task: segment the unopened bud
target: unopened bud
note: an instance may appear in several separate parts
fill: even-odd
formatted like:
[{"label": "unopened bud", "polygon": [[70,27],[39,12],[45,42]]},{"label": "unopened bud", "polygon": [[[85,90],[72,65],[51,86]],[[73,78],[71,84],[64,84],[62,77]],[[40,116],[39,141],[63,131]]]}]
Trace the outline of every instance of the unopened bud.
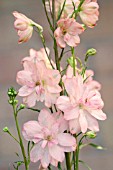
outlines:
[{"label": "unopened bud", "polygon": [[12,100],[8,100],[9,104],[13,104],[13,101]]},{"label": "unopened bud", "polygon": [[8,127],[4,127],[3,130],[5,132],[9,132],[9,131]]},{"label": "unopened bud", "polygon": [[20,110],[25,108],[26,106],[24,104],[20,104],[20,109],[19,107]]},{"label": "unopened bud", "polygon": [[97,138],[96,137],[96,133],[92,131],[90,131],[86,133],[86,136],[91,139]]},{"label": "unopened bud", "polygon": [[96,49],[92,48],[90,49],[88,49],[86,53],[85,61],[86,63],[90,55],[91,56],[92,56],[96,54],[97,53]]},{"label": "unopened bud", "polygon": [[14,101],[15,106],[18,102],[18,100],[14,100]]}]

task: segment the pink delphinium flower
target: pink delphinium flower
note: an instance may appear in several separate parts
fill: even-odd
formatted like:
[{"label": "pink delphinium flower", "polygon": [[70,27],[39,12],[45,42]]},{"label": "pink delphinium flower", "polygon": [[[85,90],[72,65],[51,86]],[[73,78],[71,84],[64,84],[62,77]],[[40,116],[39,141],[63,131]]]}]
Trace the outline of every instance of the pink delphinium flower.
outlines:
[{"label": "pink delphinium flower", "polygon": [[22,85],[23,87],[20,88],[19,91],[18,95],[23,97],[24,104],[25,103],[27,103],[29,107],[33,107],[35,105],[36,101],[41,101],[41,102],[45,101],[45,105],[48,107],[49,107],[53,104],[55,104],[57,97],[58,97],[61,90],[60,86],[58,85],[60,80],[60,75],[58,70],[56,70],[48,69],[45,64],[44,61],[41,61],[34,63],[31,61],[28,61],[24,62],[24,70],[17,73],[17,80],[18,84]]},{"label": "pink delphinium flower", "polygon": [[[76,3],[78,1],[76,0],[66,0],[66,1],[63,12],[62,13],[61,18],[65,18],[71,16],[74,10],[73,3]],[[64,2],[64,0],[55,0],[55,7],[56,19],[58,16],[60,10],[61,12]],[[50,9],[52,12],[52,0],[50,0],[50,6],[48,0],[46,3],[46,7],[49,12],[50,12]]]},{"label": "pink delphinium flower", "polygon": [[89,86],[87,87],[91,89],[94,90],[92,89],[100,90],[101,88],[101,84],[98,82],[94,80],[93,79],[92,77],[94,76],[94,72],[91,70],[86,70],[85,75],[86,75],[86,79],[84,84],[87,86]]},{"label": "pink delphinium flower", "polygon": [[[85,0],[81,7],[81,11],[79,13],[80,17],[84,24],[91,28],[93,28],[96,24],[97,20],[98,22],[99,12],[99,6],[97,2],[97,0]],[[75,4],[78,6],[80,2],[80,0],[77,0],[79,1]]]},{"label": "pink delphinium flower", "polygon": [[80,39],[78,35],[82,33],[84,30],[84,29],[81,24],[80,24],[77,22],[76,21],[74,18],[67,18],[65,19],[61,19],[57,22],[58,28],[55,30],[54,35],[56,39],[58,46],[62,47],[60,48],[65,48],[66,46],[66,44],[72,47],[73,47],[77,46],[80,42]]},{"label": "pink delphinium flower", "polygon": [[[43,48],[42,47],[39,51],[33,50],[35,49],[30,49],[29,54],[30,52],[30,56],[26,57],[21,61],[23,62],[28,61],[32,61],[34,63],[40,61],[44,61],[47,68],[53,69],[52,68],[52,67],[49,60],[47,55],[48,54],[49,55],[50,54],[50,50],[46,47],[46,51],[46,52],[45,53],[45,49]],[[46,55],[46,53],[47,52],[47,53]]]},{"label": "pink delphinium flower", "polygon": [[96,119],[100,120],[104,120],[106,119],[106,115],[103,113],[102,109],[104,104],[103,103],[100,93],[96,90],[92,90],[87,87],[83,82],[84,80],[81,75],[77,75],[76,77],[69,78],[69,77],[64,79],[64,82],[65,88],[69,96],[70,97],[64,96],[60,96],[58,99],[56,104],[58,108],[64,112],[64,117],[68,122],[69,120],[69,125],[70,131],[72,134],[77,133],[81,130],[84,133],[89,129],[93,131],[99,131],[99,127],[98,123]]},{"label": "pink delphinium flower", "polygon": [[[93,79],[94,74],[93,70],[86,70],[84,76],[84,81],[83,79],[84,83],[84,86],[88,87],[88,89],[93,90],[100,90],[101,88],[101,84],[97,81]],[[66,72],[66,75],[63,76],[63,80],[65,80],[67,78],[72,78],[73,76],[73,68],[69,65]],[[81,75],[81,71],[83,71],[81,69],[77,68],[77,65],[75,69],[76,69],[76,75]]]},{"label": "pink delphinium flower", "polygon": [[14,26],[17,31],[18,31],[19,41],[18,41],[19,43],[26,42],[31,38],[33,32],[33,28],[34,24],[40,31],[43,31],[43,28],[39,25],[35,23],[35,22],[28,18],[24,15],[16,11],[14,12],[13,13],[13,14],[16,20],[15,19]]},{"label": "pink delphinium flower", "polygon": [[[56,166],[58,165],[58,162],[62,162],[64,160],[65,156],[64,157],[64,152],[68,152],[75,151],[76,147],[76,141],[74,137],[67,133],[64,133],[65,130],[67,130],[67,126],[66,122],[63,118],[63,117],[57,119],[54,115],[55,114],[50,114],[47,110],[43,109],[40,113],[38,119],[38,121],[30,121],[24,124],[23,129],[23,135],[25,139],[29,141],[33,141],[35,144],[35,145],[31,151],[30,156],[30,158],[32,162],[36,162],[40,160],[43,168],[47,168],[49,164],[53,164],[51,165]],[[64,126],[61,125],[66,125]],[[60,120],[61,118],[61,122]]]}]

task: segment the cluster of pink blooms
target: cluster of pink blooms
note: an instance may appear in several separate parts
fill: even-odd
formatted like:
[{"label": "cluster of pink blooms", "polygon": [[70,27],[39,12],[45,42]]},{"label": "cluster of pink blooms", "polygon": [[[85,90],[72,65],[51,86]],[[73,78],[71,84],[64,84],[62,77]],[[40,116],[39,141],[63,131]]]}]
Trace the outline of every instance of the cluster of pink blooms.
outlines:
[{"label": "cluster of pink blooms", "polygon": [[[73,75],[73,68],[69,65],[67,69],[66,74],[62,77],[59,70],[53,68],[49,59],[48,58],[49,53],[50,55],[50,51],[47,47],[46,49],[43,48],[38,51],[30,48],[30,55],[22,60],[24,70],[17,72],[17,82],[22,86],[19,90],[18,96],[23,97],[23,102],[30,107],[34,107],[39,101],[44,103],[47,109],[42,109],[39,114],[38,121],[30,121],[24,124],[23,129],[23,136],[27,141],[31,141],[35,143],[35,145],[31,151],[30,158],[32,162],[36,162],[40,160],[40,169],[47,168],[51,163],[54,167],[58,165],[58,162],[62,162],[64,159],[64,152],[71,152],[76,150],[76,141],[73,135],[79,133],[79,132],[86,133],[88,129],[95,132],[99,131],[99,126],[97,120],[105,120],[106,116],[102,110],[104,104],[101,98],[101,95],[99,91],[101,89],[101,85],[96,81],[92,79],[94,74],[92,70],[86,70],[85,74],[86,75],[82,76],[81,69],[75,68],[76,72],[76,76]],[[76,47],[80,42],[79,35],[85,30],[82,23],[78,23],[75,18],[74,8],[73,3],[75,4],[75,9],[77,10],[80,4],[80,0],[71,0],[67,0],[62,14],[60,18],[57,23],[57,27],[54,33],[54,38],[56,39],[57,45],[61,48],[65,48],[67,45],[71,47]],[[43,30],[41,26],[40,26],[24,15],[17,12],[13,13],[16,18],[14,25],[18,32],[19,38],[19,43],[28,41],[31,38],[33,30],[33,26],[37,27],[41,30]],[[99,7],[96,0],[85,0],[80,9],[78,13],[83,23],[90,28],[94,27],[98,19],[99,12],[98,11]],[[55,5],[56,19],[58,16],[58,11],[62,9],[65,0],[56,0]],[[46,3],[47,10],[52,12],[52,0],[50,0],[50,4]],[[56,112],[52,113],[48,111],[49,108],[53,108],[55,105]],[[65,89],[67,95],[61,95]],[[64,86],[60,86],[60,82],[62,82]]]}]

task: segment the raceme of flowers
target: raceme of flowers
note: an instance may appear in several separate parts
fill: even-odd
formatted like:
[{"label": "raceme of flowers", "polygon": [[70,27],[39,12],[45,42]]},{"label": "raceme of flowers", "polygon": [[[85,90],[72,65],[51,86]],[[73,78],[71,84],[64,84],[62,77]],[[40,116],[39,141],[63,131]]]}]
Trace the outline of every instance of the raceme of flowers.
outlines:
[{"label": "raceme of flowers", "polygon": [[[50,57],[51,54],[49,49],[45,45],[45,41],[43,35],[43,27],[33,21],[22,14],[17,12],[13,12],[15,19],[14,26],[18,33],[19,38],[18,42],[20,43],[27,42],[32,36],[34,27],[36,27],[44,47],[37,51],[30,48],[29,55],[22,60],[23,70],[19,71],[16,78],[17,82],[21,86],[17,94],[23,98],[23,103],[30,108],[37,106],[41,101],[44,105],[44,109],[41,110],[38,116],[38,121],[36,120],[29,121],[23,125],[22,134],[26,141],[34,142],[34,146],[31,150],[30,155],[30,161],[35,162],[40,161],[39,169],[47,169],[51,165],[55,166],[64,161],[66,152],[76,152],[77,142],[75,136],[80,133],[85,134],[89,130],[95,132],[99,132],[99,127],[98,120],[106,120],[106,114],[102,111],[104,104],[100,94],[101,84],[93,79],[94,71],[86,69],[88,55],[85,60],[85,64],[81,64],[81,60],[76,58],[74,48],[80,44],[80,35],[84,32],[87,27],[93,28],[98,20],[99,12],[99,6],[96,0],[65,0],[55,0],[54,5],[52,0],[48,1],[43,0],[43,3],[46,10],[47,20],[50,14],[52,15],[56,22],[51,30],[53,30],[54,47],[55,53],[55,62],[52,61]],[[70,48],[72,58],[71,63],[68,64],[64,70],[60,64],[66,45]],[[58,55],[61,47],[62,52],[60,58]],[[77,22],[77,17],[81,17],[81,21]]]}]

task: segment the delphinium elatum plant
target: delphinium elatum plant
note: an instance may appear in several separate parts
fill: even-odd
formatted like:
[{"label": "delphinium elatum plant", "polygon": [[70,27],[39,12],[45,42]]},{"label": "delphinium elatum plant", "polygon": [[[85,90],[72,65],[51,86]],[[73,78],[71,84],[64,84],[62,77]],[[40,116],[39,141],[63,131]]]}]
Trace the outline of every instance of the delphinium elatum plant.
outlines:
[{"label": "delphinium elatum plant", "polygon": [[[31,162],[35,163],[38,162],[37,169],[40,170],[53,170],[55,166],[59,170],[79,170],[79,164],[82,164],[90,170],[92,169],[84,162],[80,159],[79,154],[82,148],[89,145],[98,149],[102,149],[102,147],[91,142],[96,137],[99,127],[98,120],[106,120],[106,114],[102,111],[104,104],[100,94],[101,84],[93,79],[94,74],[93,70],[87,70],[87,64],[89,57],[96,54],[96,50],[92,47],[86,51],[83,59],[79,58],[76,51],[78,45],[80,45],[80,38],[86,29],[90,29],[95,27],[97,23],[99,15],[99,6],[96,0],[41,0],[49,25],[52,45],[54,53],[51,58],[50,50],[46,45],[46,41],[43,32],[44,31],[43,27],[27,17],[23,14],[16,11],[12,12],[15,19],[14,25],[19,37],[18,43],[20,44],[29,41],[32,36],[34,29],[38,34],[42,43],[42,48],[37,51],[34,49],[29,49],[29,56],[22,59],[23,70],[22,70],[17,73],[16,80],[20,87],[21,88],[17,91],[12,87],[8,89],[9,103],[13,107],[14,117],[18,138],[14,137],[7,126],[3,130],[6,132],[17,142],[21,149],[22,159],[14,163],[14,169],[19,170],[24,164],[25,170],[31,170],[30,165]],[[31,112],[35,111],[37,114],[37,120],[30,120],[24,123],[22,128],[20,127],[18,119],[18,113],[23,109],[30,109]],[[66,53],[69,56],[66,61],[64,69],[61,64],[62,60],[65,56]],[[23,104],[18,104],[17,96],[23,97]],[[43,110],[39,109],[39,104],[43,102]],[[23,146],[26,140],[27,145]]]}]

